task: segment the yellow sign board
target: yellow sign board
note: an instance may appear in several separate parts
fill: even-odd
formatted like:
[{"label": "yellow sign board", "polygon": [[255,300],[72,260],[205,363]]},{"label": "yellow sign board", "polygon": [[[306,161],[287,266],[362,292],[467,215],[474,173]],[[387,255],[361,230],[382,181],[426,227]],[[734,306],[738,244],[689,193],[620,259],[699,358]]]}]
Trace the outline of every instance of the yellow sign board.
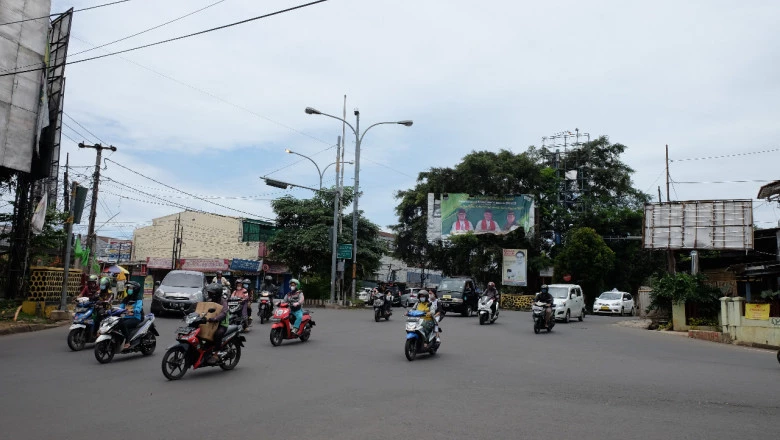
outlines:
[{"label": "yellow sign board", "polygon": [[745,306],[745,318],[753,320],[769,320],[770,306],[769,304],[756,304],[746,303]]}]

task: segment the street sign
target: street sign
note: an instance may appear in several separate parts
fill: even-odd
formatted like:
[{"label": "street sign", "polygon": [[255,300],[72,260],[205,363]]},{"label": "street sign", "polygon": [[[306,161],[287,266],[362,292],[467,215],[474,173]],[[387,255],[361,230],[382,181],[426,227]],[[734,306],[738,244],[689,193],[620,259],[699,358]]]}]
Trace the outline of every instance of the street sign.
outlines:
[{"label": "street sign", "polygon": [[338,247],[337,258],[340,259],[351,259],[352,257],[352,244],[339,244]]}]

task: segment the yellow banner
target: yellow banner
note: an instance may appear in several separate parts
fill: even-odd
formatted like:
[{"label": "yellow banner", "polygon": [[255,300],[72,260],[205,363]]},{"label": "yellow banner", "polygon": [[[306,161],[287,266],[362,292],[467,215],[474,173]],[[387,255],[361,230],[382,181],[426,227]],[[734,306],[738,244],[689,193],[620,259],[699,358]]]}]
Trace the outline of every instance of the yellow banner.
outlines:
[{"label": "yellow banner", "polygon": [[769,304],[756,304],[746,303],[745,306],[745,318],[753,320],[769,320],[770,306]]}]

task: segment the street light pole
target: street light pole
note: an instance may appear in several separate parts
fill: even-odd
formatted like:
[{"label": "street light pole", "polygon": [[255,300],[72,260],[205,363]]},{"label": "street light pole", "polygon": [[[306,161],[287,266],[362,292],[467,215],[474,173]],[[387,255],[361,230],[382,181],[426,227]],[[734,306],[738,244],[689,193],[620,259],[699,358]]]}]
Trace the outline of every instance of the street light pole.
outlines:
[{"label": "street light pole", "polygon": [[353,247],[352,270],[352,283],[350,296],[354,299],[356,288],[357,258],[358,224],[359,181],[359,171],[360,149],[362,139],[369,130],[377,125],[390,124],[400,124],[408,127],[413,125],[413,120],[406,120],[391,122],[381,122],[373,124],[364,130],[362,134],[360,132],[360,114],[358,109],[354,111],[356,118],[356,126],[354,127],[342,118],[321,112],[311,107],[307,107],[304,113],[326,116],[340,121],[349,126],[355,135],[356,140],[355,161],[355,180],[353,210]]},{"label": "street light pole", "polygon": [[314,160],[309,157],[299,153],[289,150],[291,149],[286,149],[285,152],[289,154],[294,154],[305,158],[312,162],[315,166],[318,172],[319,178],[319,188],[322,189],[322,184],[323,172],[321,172],[319,167]]}]

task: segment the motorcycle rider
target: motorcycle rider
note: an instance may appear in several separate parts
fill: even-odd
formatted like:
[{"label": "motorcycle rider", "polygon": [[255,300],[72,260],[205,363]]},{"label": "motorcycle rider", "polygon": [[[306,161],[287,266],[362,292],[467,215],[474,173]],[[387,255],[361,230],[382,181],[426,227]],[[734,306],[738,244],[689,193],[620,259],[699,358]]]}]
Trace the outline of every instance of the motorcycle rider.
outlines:
[{"label": "motorcycle rider", "polygon": [[245,287],[242,279],[238,279],[236,282],[237,286],[235,290],[231,296],[237,298],[243,302],[241,311],[241,315],[242,319],[248,316],[247,313],[247,306],[249,298],[248,292]]},{"label": "motorcycle rider", "polygon": [[87,280],[87,282],[81,291],[79,296],[82,297],[90,298],[90,300],[98,295],[99,292],[98,279],[97,275],[90,275]]},{"label": "motorcycle rider", "polygon": [[125,284],[126,294],[118,308],[125,311],[119,325],[119,327],[124,337],[125,342],[123,350],[130,348],[130,336],[131,330],[137,327],[141,323],[143,312],[143,291],[139,283],[134,281],[130,281]]},{"label": "motorcycle rider", "polygon": [[391,313],[393,298],[393,294],[392,292],[389,288],[385,291],[384,296],[384,300],[385,300],[384,304],[385,314],[389,315]]},{"label": "motorcycle rider", "polygon": [[552,314],[552,306],[554,301],[552,296],[549,292],[549,288],[546,284],[541,286],[541,292],[536,296],[536,301],[542,302],[546,304],[545,309],[545,319],[546,317],[545,325],[549,326],[550,321]]},{"label": "motorcycle rider", "polygon": [[303,314],[302,307],[304,300],[304,296],[302,291],[298,289],[299,283],[298,279],[291,279],[289,284],[291,291],[285,295],[283,301],[289,304],[291,312],[295,317],[295,319],[293,323],[291,332],[296,335],[298,334],[298,327],[302,320]]},{"label": "motorcycle rider", "polygon": [[100,279],[98,296],[101,301],[110,302],[113,300],[113,295],[111,289],[111,282],[109,278],[104,276]]},{"label": "motorcycle rider", "polygon": [[429,301],[429,292],[423,289],[418,292],[418,301],[413,309],[415,311],[425,312],[425,316],[423,326],[427,336],[431,334],[429,333],[434,330],[434,325],[433,314],[437,313],[432,308],[431,304]]},{"label": "motorcycle rider", "polygon": [[212,283],[220,284],[229,288],[231,287],[230,282],[223,276],[223,272],[221,271],[217,271],[215,276],[212,281]]},{"label": "motorcycle rider", "polygon": [[252,308],[251,304],[256,300],[255,296],[255,292],[251,288],[251,280],[248,278],[244,278],[241,284],[246,291],[247,291],[248,299],[246,307],[247,307],[247,316],[252,316]]},{"label": "motorcycle rider", "polygon": [[484,291],[483,296],[487,296],[488,298],[493,300],[493,303],[491,307],[491,316],[494,316],[497,310],[500,300],[500,296],[496,288],[495,283],[491,281],[488,285],[487,289]]},{"label": "motorcycle rider", "polygon": [[274,285],[272,277],[270,275],[266,275],[260,289],[271,293],[272,293],[275,297],[278,292],[278,286]]},{"label": "motorcycle rider", "polygon": [[440,334],[442,331],[440,327],[439,323],[442,317],[441,313],[440,304],[437,293],[434,291],[430,291],[429,293],[431,300],[431,308],[434,320],[435,325],[434,330],[436,334],[436,341],[440,343]]},{"label": "motorcycle rider", "polygon": [[214,334],[212,342],[212,355],[209,361],[212,363],[218,362],[218,351],[221,346],[223,336],[225,335],[229,323],[228,308],[227,300],[223,297],[223,289],[222,284],[216,283],[210,283],[206,288],[206,301],[213,302],[222,305],[222,310],[216,315],[208,319],[208,323],[220,323]]}]

